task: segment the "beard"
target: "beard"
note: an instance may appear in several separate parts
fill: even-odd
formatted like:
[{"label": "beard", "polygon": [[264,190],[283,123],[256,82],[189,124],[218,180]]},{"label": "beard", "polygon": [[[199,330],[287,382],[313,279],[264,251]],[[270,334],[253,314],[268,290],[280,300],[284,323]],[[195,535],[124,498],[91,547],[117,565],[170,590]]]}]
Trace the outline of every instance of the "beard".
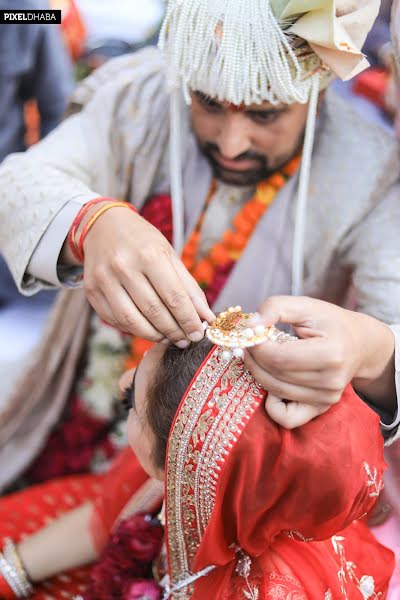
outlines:
[{"label": "beard", "polygon": [[199,142],[200,149],[202,153],[208,161],[212,169],[214,177],[218,180],[226,184],[240,187],[253,186],[265,180],[275,172],[281,169],[292,159],[298,154],[302,147],[304,138],[304,132],[302,132],[293,150],[279,156],[272,160],[265,156],[251,151],[245,152],[233,159],[240,166],[240,161],[250,161],[254,163],[254,168],[239,171],[227,169],[220,164],[217,157],[221,155],[217,145],[210,142]]}]

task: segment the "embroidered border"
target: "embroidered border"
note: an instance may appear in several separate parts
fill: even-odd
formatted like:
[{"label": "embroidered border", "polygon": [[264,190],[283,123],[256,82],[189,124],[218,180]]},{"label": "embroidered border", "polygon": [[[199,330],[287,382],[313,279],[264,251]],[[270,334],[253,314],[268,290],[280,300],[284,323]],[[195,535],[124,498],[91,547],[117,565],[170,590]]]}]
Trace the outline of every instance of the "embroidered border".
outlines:
[{"label": "embroidered border", "polygon": [[[227,363],[222,358],[222,350],[215,347],[187,393],[177,415],[170,438],[167,461],[167,504],[166,508],[168,545],[170,549],[169,562],[171,587],[177,584],[191,575],[192,564],[214,507],[218,481],[226,459],[252,415],[261,402],[264,396],[263,392],[239,359]],[[192,589],[188,588],[173,595],[178,600],[185,600],[191,596]]]}]

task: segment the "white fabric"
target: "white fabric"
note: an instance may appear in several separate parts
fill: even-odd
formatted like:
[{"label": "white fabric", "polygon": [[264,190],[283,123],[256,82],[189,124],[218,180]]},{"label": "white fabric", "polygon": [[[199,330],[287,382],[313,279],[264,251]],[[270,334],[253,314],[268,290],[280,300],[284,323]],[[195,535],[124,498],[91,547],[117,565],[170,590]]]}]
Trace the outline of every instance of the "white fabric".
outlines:
[{"label": "white fabric", "polygon": [[[66,281],[61,281],[59,277],[58,260],[62,247],[74,220],[82,206],[94,197],[81,196],[70,201],[60,210],[52,221],[38,244],[29,264],[28,269],[29,273],[34,277],[42,280],[56,286],[60,286]],[[57,257],[56,261],[48,259],[51,257]]]}]

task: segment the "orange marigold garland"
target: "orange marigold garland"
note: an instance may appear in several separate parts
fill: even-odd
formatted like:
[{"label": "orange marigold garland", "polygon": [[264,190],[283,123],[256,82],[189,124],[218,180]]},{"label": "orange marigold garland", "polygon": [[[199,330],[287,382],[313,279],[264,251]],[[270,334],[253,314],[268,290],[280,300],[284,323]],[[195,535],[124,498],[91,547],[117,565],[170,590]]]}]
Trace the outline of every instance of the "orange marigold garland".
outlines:
[{"label": "orange marigold garland", "polygon": [[202,214],[183,251],[182,256],[183,263],[202,288],[211,306],[215,301],[235,264],[239,260],[260,220],[267,209],[272,203],[276,195],[285,184],[288,178],[296,172],[299,164],[299,157],[296,157],[279,172],[275,173],[258,185],[254,196],[246,202],[233,219],[232,228],[225,232],[221,240],[212,246],[208,253],[199,259],[198,258],[202,227],[206,210],[216,190],[216,182],[213,183]]},{"label": "orange marigold garland", "polygon": [[[206,212],[217,188],[217,182],[213,180],[204,206],[196,226],[190,236],[182,252],[182,260],[187,269],[191,273],[205,293],[211,307],[222,290],[232,270],[244,251],[256,227],[266,211],[289,178],[297,172],[301,158],[296,155],[282,170],[275,173],[257,186],[254,196],[244,204],[232,221],[232,227],[224,233],[221,240],[213,245],[205,255],[199,258],[199,250],[201,238],[201,232]],[[163,195],[150,200],[145,209],[143,216],[158,228],[171,242],[172,226],[172,218],[171,201],[169,196]],[[132,337],[131,354],[127,362],[127,368],[132,368],[137,366],[146,350],[153,344],[143,339]]]}]

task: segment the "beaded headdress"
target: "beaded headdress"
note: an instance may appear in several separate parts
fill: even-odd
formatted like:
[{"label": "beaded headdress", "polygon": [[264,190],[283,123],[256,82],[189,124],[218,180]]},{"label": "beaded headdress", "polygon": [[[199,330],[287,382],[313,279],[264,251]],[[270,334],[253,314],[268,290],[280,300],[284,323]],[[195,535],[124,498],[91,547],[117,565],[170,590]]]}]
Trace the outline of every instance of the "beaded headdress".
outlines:
[{"label": "beaded headdress", "polygon": [[174,246],[179,253],[184,245],[183,218],[182,168],[180,154],[180,116],[182,87],[186,100],[190,103],[189,90],[201,91],[212,98],[238,105],[249,105],[268,101],[273,104],[309,103],[308,116],[302,157],[293,259],[293,293],[301,293],[306,204],[319,91],[334,74],[346,80],[369,66],[360,49],[378,13],[379,0],[166,0],[166,14],[160,36],[160,47],[166,59],[168,83],[171,93],[171,187],[174,216]]}]

